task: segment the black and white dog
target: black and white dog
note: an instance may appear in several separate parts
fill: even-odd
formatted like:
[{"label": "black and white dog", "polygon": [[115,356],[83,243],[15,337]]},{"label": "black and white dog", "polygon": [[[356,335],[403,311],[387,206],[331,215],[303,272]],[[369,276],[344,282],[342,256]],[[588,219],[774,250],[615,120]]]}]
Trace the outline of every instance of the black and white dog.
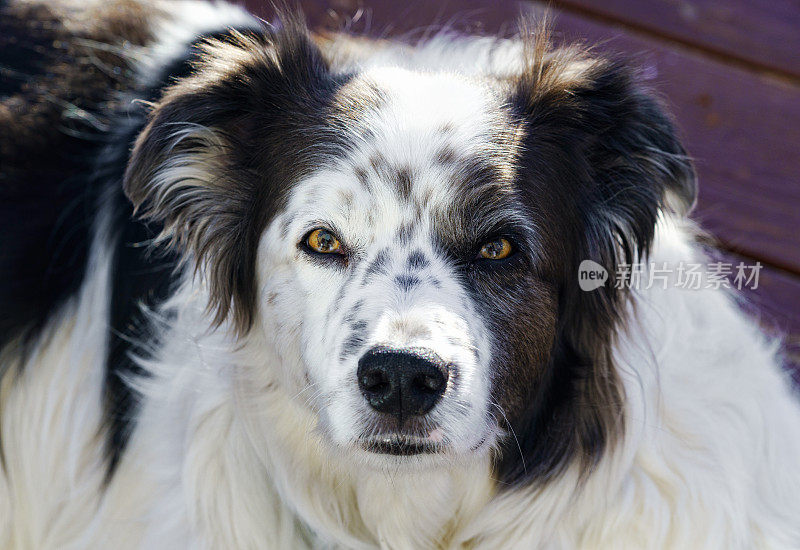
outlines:
[{"label": "black and white dog", "polygon": [[[230,5],[189,1],[116,0],[107,2],[5,0],[0,8],[0,442],[0,547],[17,549],[152,548],[794,548],[800,547],[800,407],[780,366],[777,343],[763,336],[725,291],[708,284],[691,291],[676,285],[676,265],[707,262],[685,217],[696,196],[695,174],[666,114],[624,65],[577,48],[551,49],[543,32],[524,32],[510,40],[440,35],[414,46],[345,36],[310,36],[297,15],[272,28]],[[620,267],[643,262],[645,278],[659,265],[664,285],[613,284]],[[581,265],[594,266],[592,290],[578,278]]]}]

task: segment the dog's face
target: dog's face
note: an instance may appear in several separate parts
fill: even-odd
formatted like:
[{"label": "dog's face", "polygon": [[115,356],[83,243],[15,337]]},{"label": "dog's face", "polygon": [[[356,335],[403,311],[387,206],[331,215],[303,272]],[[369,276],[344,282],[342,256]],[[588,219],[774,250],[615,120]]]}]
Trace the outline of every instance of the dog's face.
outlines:
[{"label": "dog's face", "polygon": [[331,445],[377,465],[405,463],[418,466],[479,457],[493,450],[499,477],[510,480],[550,474],[577,456],[590,464],[619,430],[623,395],[608,353],[624,298],[608,287],[591,294],[577,290],[577,264],[591,258],[610,269],[648,248],[658,213],[669,193],[685,206],[693,199],[693,177],[668,121],[652,101],[633,86],[629,73],[616,65],[568,51],[554,53],[532,46],[517,78],[470,78],[449,74],[420,74],[389,68],[337,74],[301,30],[292,27],[277,34],[209,47],[197,75],[170,89],[137,142],[126,179],[126,191],[195,260],[208,285],[216,322],[226,321],[242,335],[255,330],[264,336],[280,358],[282,388],[318,416],[318,429]]},{"label": "dog's face", "polygon": [[[337,91],[332,110],[361,101],[364,108],[349,130],[353,135],[345,153],[315,169],[293,185],[285,204],[264,233],[258,264],[263,283],[263,316],[281,320],[273,326],[276,340],[299,339],[302,372],[296,374],[312,386],[310,403],[319,411],[321,428],[334,444],[381,455],[470,454],[493,447],[508,398],[496,389],[524,387],[528,381],[507,362],[517,348],[524,348],[531,365],[542,365],[554,339],[556,299],[554,286],[537,275],[540,252],[537,233],[513,185],[521,130],[495,88],[451,76],[418,75],[394,68],[356,75]],[[524,330],[514,327],[522,319]]]}]

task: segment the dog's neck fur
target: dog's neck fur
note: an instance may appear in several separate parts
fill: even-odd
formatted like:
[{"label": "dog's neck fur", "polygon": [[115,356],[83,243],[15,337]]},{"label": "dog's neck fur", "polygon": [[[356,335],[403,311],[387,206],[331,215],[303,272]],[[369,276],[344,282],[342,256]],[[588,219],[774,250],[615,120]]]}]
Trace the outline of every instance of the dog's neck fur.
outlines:
[{"label": "dog's neck fur", "polygon": [[[427,472],[375,471],[359,467],[326,447],[315,429],[316,419],[304,405],[304,396],[286,392],[275,365],[281,358],[252,354],[250,348],[267,349],[262,345],[236,344],[221,331],[208,331],[199,290],[188,285],[173,301],[181,305],[158,358],[147,366],[155,377],[140,383],[146,399],[132,445],[109,489],[107,500],[126,510],[137,504],[148,517],[145,543],[161,545],[164,541],[209,540],[211,547],[291,547],[335,544],[351,548],[497,547],[522,541],[530,548],[547,543],[579,548],[586,541],[615,543],[622,539],[649,548],[655,535],[663,544],[698,542],[733,544],[755,540],[751,526],[737,527],[736,505],[755,511],[752,492],[739,490],[732,458],[723,456],[727,440],[736,435],[723,430],[725,407],[704,407],[701,395],[689,395],[684,383],[672,388],[690,356],[703,352],[688,338],[709,320],[686,321],[708,310],[729,315],[716,320],[720,327],[706,328],[702,345],[749,354],[742,366],[766,362],[775,348],[757,336],[721,291],[645,291],[637,296],[628,330],[622,332],[614,353],[626,387],[628,425],[623,444],[607,454],[584,481],[571,469],[547,483],[511,488],[496,486],[487,460]],[[653,260],[676,261],[698,257],[680,229],[662,230]],[[780,385],[778,372],[747,372],[738,373],[745,384]],[[708,528],[704,535],[687,523],[668,520],[679,507]],[[702,442],[708,452],[684,455],[676,440]],[[690,349],[667,357],[671,339],[684,339]],[[789,393],[772,405],[791,418]],[[729,494],[733,509],[713,504],[721,491]],[[669,310],[685,320],[682,324],[664,316]],[[231,376],[234,369],[258,369],[249,374]],[[720,429],[695,426],[717,421]],[[181,525],[162,520],[179,518]],[[718,381],[722,373],[708,374]]]}]

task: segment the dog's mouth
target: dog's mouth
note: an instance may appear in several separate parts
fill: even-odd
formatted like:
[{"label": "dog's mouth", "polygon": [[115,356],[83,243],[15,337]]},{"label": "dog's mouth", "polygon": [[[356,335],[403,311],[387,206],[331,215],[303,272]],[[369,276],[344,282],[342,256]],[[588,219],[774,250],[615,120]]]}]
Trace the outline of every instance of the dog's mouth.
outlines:
[{"label": "dog's mouth", "polygon": [[388,435],[365,440],[361,444],[362,448],[372,453],[399,456],[409,456],[425,454],[434,454],[442,451],[442,444],[436,443],[419,438],[399,435]]}]

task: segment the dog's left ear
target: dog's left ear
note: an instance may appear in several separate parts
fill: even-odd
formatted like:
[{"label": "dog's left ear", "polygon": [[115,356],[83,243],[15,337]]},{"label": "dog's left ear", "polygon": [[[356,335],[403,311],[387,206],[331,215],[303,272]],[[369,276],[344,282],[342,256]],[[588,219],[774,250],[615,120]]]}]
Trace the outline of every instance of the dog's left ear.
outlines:
[{"label": "dog's left ear", "polygon": [[284,15],[281,28],[211,41],[202,46],[193,73],[170,87],[151,112],[147,125],[136,140],[124,179],[124,190],[139,215],[162,226],[162,238],[194,265],[209,287],[210,307],[217,325],[230,318],[240,335],[251,327],[257,305],[256,256],[259,238],[293,179],[311,166],[324,144],[319,136],[326,108],[335,90],[334,80],[320,51],[312,42],[300,15]]},{"label": "dog's left ear", "polygon": [[[641,86],[635,72],[623,64],[590,55],[578,48],[551,50],[544,35],[529,41],[526,71],[512,83],[511,104],[515,107],[522,127],[520,191],[541,235],[549,259],[553,257],[551,277],[560,284],[558,331],[548,370],[549,376],[530,398],[530,412],[512,426],[520,441],[511,442],[499,464],[501,477],[508,481],[534,476],[547,477],[566,464],[577,455],[588,468],[621,430],[624,393],[616,368],[612,365],[612,345],[626,310],[627,290],[615,288],[615,275],[621,265],[644,261],[654,238],[656,225],[663,211],[685,216],[697,197],[695,173],[668,117],[655,97]],[[583,260],[592,260],[606,269],[609,278],[604,286],[590,291],[580,290],[578,269]],[[518,464],[521,453],[527,465]]]}]

